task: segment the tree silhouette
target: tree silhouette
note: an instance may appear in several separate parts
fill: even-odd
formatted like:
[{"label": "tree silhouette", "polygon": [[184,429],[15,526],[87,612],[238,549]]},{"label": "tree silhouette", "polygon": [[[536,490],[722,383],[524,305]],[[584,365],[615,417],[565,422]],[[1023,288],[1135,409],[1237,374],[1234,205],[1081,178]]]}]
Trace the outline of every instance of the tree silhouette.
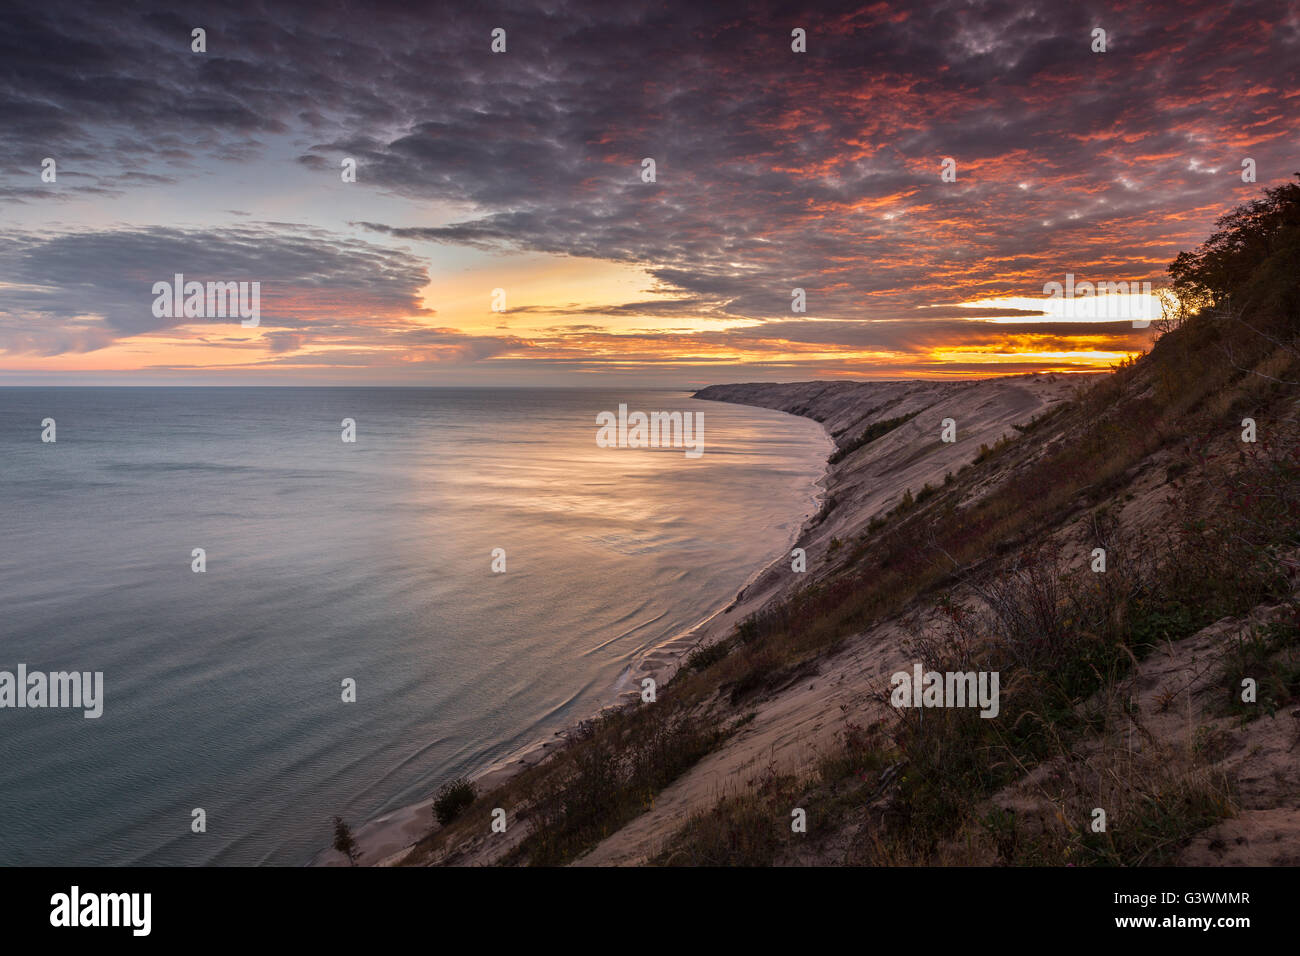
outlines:
[{"label": "tree silhouette", "polygon": [[361,852],[355,840],[348,824],[339,816],[335,816],[333,821],[334,825],[334,834],[333,847],[339,852],[346,856],[350,864],[355,866]]}]

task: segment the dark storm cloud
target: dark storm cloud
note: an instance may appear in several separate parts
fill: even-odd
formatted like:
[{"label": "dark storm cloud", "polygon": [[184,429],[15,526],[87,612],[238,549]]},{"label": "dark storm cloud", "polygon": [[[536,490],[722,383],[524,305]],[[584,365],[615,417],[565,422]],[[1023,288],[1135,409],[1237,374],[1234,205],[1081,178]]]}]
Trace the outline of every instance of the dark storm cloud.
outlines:
[{"label": "dark storm cloud", "polygon": [[[625,306],[629,314],[757,318],[776,324],[795,341],[823,340],[829,329],[791,318],[790,289],[806,288],[810,318],[913,317],[917,305],[1032,293],[1069,271],[1091,279],[1158,279],[1174,252],[1201,239],[1213,218],[1259,190],[1239,178],[1242,158],[1257,160],[1261,182],[1276,182],[1296,170],[1300,21],[1294,6],[1270,1],[1175,3],[940,2],[928,5],[836,4],[565,3],[547,4],[280,3],[239,8],[212,4],[66,6],[56,2],[11,4],[0,40],[0,200],[47,201],[61,192],[39,187],[39,161],[50,154],[96,189],[120,191],[171,178],[203,157],[242,162],[264,154],[268,139],[287,136],[299,147],[286,177],[336,176],[342,156],[359,160],[359,186],[410,198],[468,203],[461,221],[411,229],[367,222],[376,237],[522,249],[637,263],[677,298]],[[57,255],[23,273],[39,284],[69,278]],[[110,295],[117,333],[150,325]],[[488,32],[507,28],[509,52],[491,55]],[[790,53],[791,28],[808,30],[808,54]],[[1089,51],[1093,27],[1109,30],[1109,52]],[[190,53],[190,29],[206,28],[208,53]],[[656,159],[658,183],[638,180],[642,157]],[[939,181],[942,158],[957,160],[957,183]],[[846,347],[862,338],[852,323],[833,327]]]}]

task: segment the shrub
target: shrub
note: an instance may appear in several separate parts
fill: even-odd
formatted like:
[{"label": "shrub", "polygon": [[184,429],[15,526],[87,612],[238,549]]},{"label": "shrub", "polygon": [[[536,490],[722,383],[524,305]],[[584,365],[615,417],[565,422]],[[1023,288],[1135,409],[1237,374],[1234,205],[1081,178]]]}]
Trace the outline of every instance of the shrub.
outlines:
[{"label": "shrub", "polygon": [[689,671],[700,671],[725,658],[731,649],[733,643],[728,640],[721,640],[708,645],[696,647],[688,654],[683,664],[683,668]]},{"label": "shrub", "polygon": [[859,437],[850,441],[835,451],[828,459],[829,464],[836,464],[854,452],[895,429],[913,418],[919,412],[915,412],[890,419],[878,421],[869,426]]},{"label": "shrub", "polygon": [[347,858],[350,865],[355,866],[357,860],[360,855],[360,850],[347,823],[339,815],[333,818],[334,832],[333,847]]},{"label": "shrub", "polygon": [[444,784],[434,797],[433,812],[439,824],[446,826],[463,812],[476,798],[476,789],[473,783],[462,777]]}]

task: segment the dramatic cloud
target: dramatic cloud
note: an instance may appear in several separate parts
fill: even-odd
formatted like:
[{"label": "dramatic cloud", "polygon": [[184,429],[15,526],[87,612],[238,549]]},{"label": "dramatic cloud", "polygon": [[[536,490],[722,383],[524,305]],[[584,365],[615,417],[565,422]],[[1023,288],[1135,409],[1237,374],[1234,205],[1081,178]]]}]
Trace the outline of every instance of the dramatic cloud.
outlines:
[{"label": "dramatic cloud", "polygon": [[[1041,294],[1043,283],[1065,278],[1160,281],[1167,261],[1203,238],[1217,216],[1299,169],[1300,19],[1293,5],[1259,2],[1129,3],[973,2],[829,4],[565,3],[545,4],[275,3],[241,10],[218,4],[94,5],[18,2],[0,42],[0,207],[57,209],[77,200],[121,197],[202,180],[211,168],[248,165],[289,192],[338,179],[342,158],[358,160],[357,191],[439,213],[354,217],[314,232],[263,223],[238,231],[77,229],[74,221],[52,236],[10,236],[0,253],[0,349],[41,352],[86,349],[159,328],[140,301],[139,283],[178,271],[262,279],[273,328],[260,347],[289,361],[324,334],[338,334],[338,360],[358,361],[368,343],[384,365],[401,339],[387,323],[422,323],[422,256],[444,248],[602,259],[644,270],[656,287],[622,302],[586,301],[559,308],[516,303],[511,315],[580,315],[585,322],[655,319],[634,348],[629,337],[571,328],[547,342],[506,334],[409,346],[430,360],[591,364],[591,358],[565,353],[603,341],[618,362],[774,362],[793,369],[814,346],[818,371],[867,373],[871,366],[928,371],[936,351],[1123,353],[1143,344],[1131,328],[1035,321],[1032,309],[954,309],[957,302]],[[274,216],[244,196],[225,200],[256,217]],[[58,159],[58,183],[41,183],[40,161]],[[807,290],[807,316],[791,313],[791,289]],[[492,28],[507,30],[507,53],[489,51]],[[190,52],[192,28],[207,30],[207,53]],[[807,30],[807,53],[791,52],[792,29]],[[1093,28],[1107,30],[1107,52],[1091,52]],[[348,328],[377,323],[384,331],[348,339]],[[1259,183],[1242,182],[1243,160],[1253,160]],[[655,160],[656,182],[641,181],[644,158]],[[944,159],[955,160],[955,182],[940,179]],[[352,222],[370,244],[339,235]]]}]

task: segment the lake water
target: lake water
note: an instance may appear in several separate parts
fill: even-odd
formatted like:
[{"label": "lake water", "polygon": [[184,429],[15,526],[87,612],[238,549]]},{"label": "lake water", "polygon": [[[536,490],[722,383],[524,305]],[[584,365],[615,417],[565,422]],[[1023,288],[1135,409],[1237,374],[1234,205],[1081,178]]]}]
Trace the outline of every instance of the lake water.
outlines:
[{"label": "lake water", "polygon": [[[816,423],[769,410],[697,401],[680,392],[517,389],[215,388],[0,388],[0,671],[103,671],[104,713],[89,720],[78,710],[0,708],[0,864],[303,864],[330,841],[334,813],[356,824],[426,796],[444,780],[494,761],[612,702],[643,654],[709,615],[782,550],[811,511],[830,442]],[[596,415],[622,403],[636,411],[703,411],[705,452],[693,460],[680,449],[597,448]],[[206,811],[207,833],[191,832],[192,809]],[[343,418],[356,420],[356,443],[341,441]],[[40,441],[45,418],[56,420],[57,442]],[[206,572],[191,570],[195,547],[206,550]],[[491,571],[495,548],[505,549],[506,573]],[[356,680],[356,703],[341,700],[346,678]]]}]

